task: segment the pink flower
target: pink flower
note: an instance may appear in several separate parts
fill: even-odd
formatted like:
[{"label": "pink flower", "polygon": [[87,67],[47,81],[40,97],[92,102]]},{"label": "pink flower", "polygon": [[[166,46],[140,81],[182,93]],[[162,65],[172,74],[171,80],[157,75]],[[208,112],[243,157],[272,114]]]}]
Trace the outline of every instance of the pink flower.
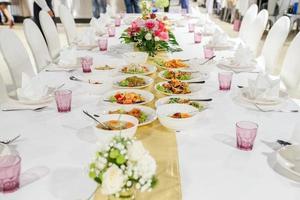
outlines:
[{"label": "pink flower", "polygon": [[155,26],[155,22],[152,20],[147,20],[145,24],[146,27],[150,30],[154,28]]},{"label": "pink flower", "polygon": [[169,36],[168,32],[160,32],[159,37],[160,39],[164,41],[168,41],[169,40]]}]

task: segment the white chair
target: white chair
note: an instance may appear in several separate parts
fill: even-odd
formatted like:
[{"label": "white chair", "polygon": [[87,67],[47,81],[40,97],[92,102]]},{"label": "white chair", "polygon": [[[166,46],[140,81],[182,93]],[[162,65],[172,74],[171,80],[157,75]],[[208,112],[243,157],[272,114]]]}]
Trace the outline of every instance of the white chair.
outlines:
[{"label": "white chair", "polygon": [[3,79],[0,73],[0,103],[6,102],[8,98],[8,96],[5,84]]},{"label": "white chair", "polygon": [[252,4],[246,12],[243,18],[240,29],[239,35],[240,39],[242,39],[244,41],[246,36],[245,36],[248,31],[250,26],[253,22],[255,19],[257,15],[258,10],[258,6],[256,4]]},{"label": "white chair", "polygon": [[47,45],[41,32],[37,25],[30,19],[25,19],[23,25],[24,23],[24,31],[26,39],[33,54],[37,69],[38,73],[40,71],[52,62],[52,59],[49,52]]},{"label": "white chair", "polygon": [[52,19],[47,12],[43,11],[42,10],[39,14],[40,22],[44,35],[46,39],[49,51],[52,58],[52,59],[56,59],[58,57],[61,50],[61,46],[59,38],[59,35],[56,27],[55,24]]},{"label": "white chair", "polygon": [[292,94],[294,94],[299,93],[297,94],[299,97],[300,93],[300,58],[299,54],[300,50],[300,31],[293,40],[290,45],[288,49],[285,57],[283,63],[282,70],[280,74],[281,79],[283,83],[287,90],[288,91]]},{"label": "white chair", "polygon": [[8,67],[13,80],[14,84],[17,88],[21,87],[22,83],[22,72],[26,73],[28,76],[33,77],[37,74],[36,73],[32,64],[29,57],[28,53],[23,45],[21,41],[14,32],[10,29],[4,29],[0,31],[0,50]]},{"label": "white chair", "polygon": [[266,72],[272,75],[276,75],[275,73],[276,71],[278,60],[281,50],[288,35],[289,34],[290,22],[289,18],[285,16],[284,16],[280,18],[279,18],[274,25],[273,25],[268,34],[261,52],[261,57],[264,61],[265,67]]},{"label": "white chair", "polygon": [[257,54],[257,49],[259,45],[261,38],[265,30],[268,20],[268,11],[264,9],[260,11],[254,21],[249,25],[248,32],[245,33],[245,36],[244,41],[247,46],[256,54]]},{"label": "white chair", "polygon": [[67,36],[68,44],[70,45],[76,42],[77,37],[77,33],[75,21],[73,17],[67,7],[63,5],[60,5],[59,8],[59,14],[60,18],[65,30]]}]

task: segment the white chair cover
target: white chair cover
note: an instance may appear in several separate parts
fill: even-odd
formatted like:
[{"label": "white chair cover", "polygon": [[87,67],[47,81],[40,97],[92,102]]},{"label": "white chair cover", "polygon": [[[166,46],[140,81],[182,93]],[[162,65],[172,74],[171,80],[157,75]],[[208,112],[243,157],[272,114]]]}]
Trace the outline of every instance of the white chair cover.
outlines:
[{"label": "white chair cover", "polygon": [[251,5],[250,7],[245,14],[241,24],[239,35],[240,38],[244,41],[246,36],[245,35],[249,30],[250,25],[252,24],[255,19],[257,15],[258,10],[258,6],[255,4]]},{"label": "white chair cover", "polygon": [[56,59],[59,55],[61,48],[60,40],[59,39],[59,35],[57,30],[55,24],[52,19],[47,12],[43,11],[42,10],[39,14],[40,19],[40,23],[45,37],[47,42],[49,51],[52,58],[52,59]]},{"label": "white chair cover", "polygon": [[245,33],[245,37],[244,41],[256,55],[257,52],[257,49],[259,45],[260,41],[266,27],[268,20],[268,11],[264,9],[260,11],[255,19],[249,27],[248,32]]},{"label": "white chair cover", "polygon": [[31,62],[28,54],[25,48],[20,40],[14,32],[13,30],[8,29],[4,29],[0,31],[0,50],[8,67],[14,83],[17,88],[21,87],[22,81],[22,72],[26,73],[28,76],[33,77],[37,74],[36,73],[33,66]]},{"label": "white chair cover", "polygon": [[269,73],[273,75],[275,75],[275,74],[277,67],[278,60],[281,50],[288,35],[289,34],[290,22],[289,18],[285,16],[283,16],[274,24],[269,32],[262,49],[262,53],[261,54],[264,60],[265,66],[265,70]]},{"label": "white chair cover", "polygon": [[5,102],[8,98],[8,96],[5,84],[1,75],[0,73],[0,103],[1,103]]},{"label": "white chair cover", "polygon": [[68,8],[65,6],[61,4],[59,7],[59,14],[60,18],[65,30],[67,37],[67,38],[69,45],[70,45],[75,42],[77,37],[77,33],[75,21]]},{"label": "white chair cover", "polygon": [[41,32],[37,25],[30,19],[25,19],[24,22],[24,33],[30,48],[33,54],[34,59],[36,64],[37,70],[40,71],[44,68],[50,63],[52,62],[52,59],[49,52],[47,45]]},{"label": "white chair cover", "polygon": [[213,12],[213,8],[214,0],[206,0],[206,4],[207,12],[210,14],[214,13]]},{"label": "white chair cover", "polygon": [[290,45],[287,51],[286,55],[284,59],[282,70],[280,75],[283,82],[288,91],[293,91],[291,92],[298,90],[299,93],[300,89],[300,67],[299,62],[300,64],[300,58],[299,54],[300,50],[300,31],[293,40]]}]

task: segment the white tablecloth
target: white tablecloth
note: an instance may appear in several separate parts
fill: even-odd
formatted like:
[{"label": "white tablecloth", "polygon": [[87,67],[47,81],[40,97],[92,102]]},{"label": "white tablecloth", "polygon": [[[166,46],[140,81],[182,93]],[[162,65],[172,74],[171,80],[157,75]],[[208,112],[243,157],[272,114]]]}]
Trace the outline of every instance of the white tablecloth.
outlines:
[{"label": "white tablecloth", "polygon": [[[236,85],[245,85],[248,77],[257,75],[244,73],[234,75],[232,91],[226,92],[218,91],[217,74],[219,70],[215,66],[211,66],[211,76],[198,96],[209,97],[214,99],[207,110],[202,113],[198,123],[189,130],[178,133],[177,136],[180,164],[181,181],[184,200],[251,200],[255,199],[290,200],[300,200],[299,184],[287,179],[276,172],[273,168],[274,163],[273,150],[264,144],[262,140],[273,142],[279,139],[287,140],[291,137],[295,124],[300,120],[300,114],[294,113],[265,113],[245,108],[236,104],[233,99],[238,89]],[[22,180],[28,183],[30,177],[35,174],[39,174],[45,171],[45,167],[49,169],[49,173],[45,177],[21,187],[18,191],[10,194],[0,194],[0,200],[69,200],[86,199],[94,189],[95,185],[84,172],[96,149],[96,145],[83,141],[78,135],[92,122],[81,113],[84,108],[94,112],[101,109],[97,105],[99,98],[99,94],[112,89],[109,83],[110,77],[106,75],[99,75],[100,79],[107,84],[91,87],[91,85],[68,81],[69,73],[48,73],[44,72],[39,75],[47,82],[53,84],[66,83],[65,87],[73,90],[73,99],[72,112],[64,114],[57,113],[54,103],[51,107],[41,112],[24,111],[20,112],[0,112],[0,138],[9,138],[18,134],[22,135],[21,139],[16,143],[16,147],[22,158]],[[259,128],[254,150],[249,152],[239,151],[235,146],[235,123],[242,120],[250,120],[259,123]],[[190,58],[196,57],[203,58],[203,45],[208,41],[208,37],[200,44],[193,44],[193,35],[185,28],[176,28],[175,34],[184,52],[174,53],[173,57]],[[93,52],[81,51],[78,55],[92,55],[96,64],[118,63],[123,62],[120,58],[106,55],[97,51]],[[224,56],[233,55],[231,51],[217,52],[217,59]],[[118,44],[117,37],[109,39],[109,45]],[[124,26],[118,29],[119,35]]]}]

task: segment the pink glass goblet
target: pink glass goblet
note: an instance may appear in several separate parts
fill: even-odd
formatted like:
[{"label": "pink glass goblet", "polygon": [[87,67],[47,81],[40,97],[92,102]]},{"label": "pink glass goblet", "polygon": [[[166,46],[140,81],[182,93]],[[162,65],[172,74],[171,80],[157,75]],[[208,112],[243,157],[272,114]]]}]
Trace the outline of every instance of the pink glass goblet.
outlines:
[{"label": "pink glass goblet", "polygon": [[19,181],[20,177],[21,164],[21,160],[20,156],[16,155],[8,155],[6,156],[0,156],[0,192],[8,193],[16,191],[19,187],[20,183]]},{"label": "pink glass goblet", "polygon": [[90,73],[92,71],[91,68],[91,67],[93,63],[93,57],[82,57],[81,59],[81,63],[82,69],[84,73]]},{"label": "pink glass goblet", "polygon": [[225,91],[229,90],[231,89],[231,85],[233,73],[231,72],[219,72],[218,76],[219,84],[219,89]]},{"label": "pink glass goblet", "polygon": [[241,121],[236,123],[236,130],[237,144],[237,148],[241,150],[247,151],[251,151],[253,148],[254,143],[257,133],[258,126],[256,123],[247,121]]},{"label": "pink glass goblet", "polygon": [[205,59],[209,59],[213,57],[215,54],[214,49],[212,47],[204,46],[203,50],[204,48],[204,57]]},{"label": "pink glass goblet", "polygon": [[59,90],[55,92],[55,98],[57,106],[57,108],[58,112],[62,112],[62,113],[66,112],[70,112],[71,110],[72,95],[72,91],[68,90]]},{"label": "pink glass goblet", "polygon": [[195,32],[194,35],[194,42],[197,43],[201,43],[202,39],[202,34],[199,32]]},{"label": "pink glass goblet", "polygon": [[115,26],[109,26],[108,29],[108,33],[109,37],[114,37],[116,32]]},{"label": "pink glass goblet", "polygon": [[98,41],[99,50],[102,51],[107,51],[108,47],[108,39],[106,38],[100,38]]}]

